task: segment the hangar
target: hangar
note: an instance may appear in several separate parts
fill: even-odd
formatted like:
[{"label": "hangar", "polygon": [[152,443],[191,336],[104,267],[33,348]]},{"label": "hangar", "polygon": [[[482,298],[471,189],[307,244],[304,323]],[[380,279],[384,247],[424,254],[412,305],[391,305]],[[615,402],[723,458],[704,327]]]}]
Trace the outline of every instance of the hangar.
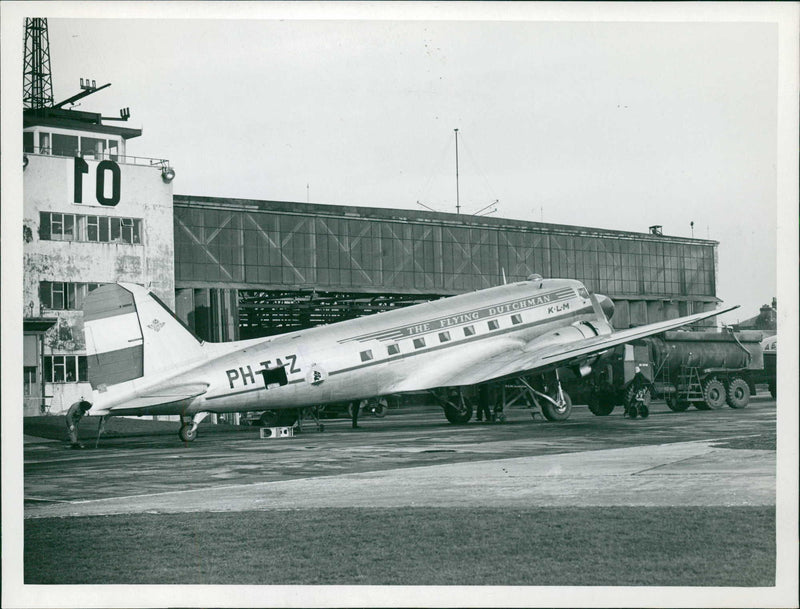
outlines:
[{"label": "hangar", "polygon": [[506,219],[411,210],[173,195],[176,309],[178,316],[206,340],[219,341],[270,335],[328,323],[522,279],[532,274],[581,279],[589,289],[611,296],[617,306],[613,322],[620,329],[712,309],[716,303],[717,241],[665,236],[655,227],[647,234]]}]

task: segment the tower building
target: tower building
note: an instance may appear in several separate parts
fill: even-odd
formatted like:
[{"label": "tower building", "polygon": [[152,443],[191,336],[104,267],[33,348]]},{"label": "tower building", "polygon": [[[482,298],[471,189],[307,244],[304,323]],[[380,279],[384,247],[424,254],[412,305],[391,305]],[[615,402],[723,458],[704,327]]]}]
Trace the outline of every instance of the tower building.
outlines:
[{"label": "tower building", "polygon": [[[86,294],[99,284],[118,281],[137,283],[148,287],[170,307],[174,306],[174,275],[172,185],[174,173],[167,160],[127,155],[126,142],[141,135],[143,130],[113,123],[127,120],[129,112],[124,110],[119,118],[107,118],[98,113],[65,109],[65,105],[104,89],[82,79],[81,92],[58,104],[31,104],[23,110],[23,185],[24,411],[26,415],[61,412],[90,391],[81,307]],[[46,37],[46,20],[27,20],[26,43],[29,36]],[[33,78],[50,80],[40,67],[49,65],[49,57],[43,60],[40,52]],[[31,91],[43,90],[42,84],[31,83]],[[47,48],[41,41],[34,47]]]}]

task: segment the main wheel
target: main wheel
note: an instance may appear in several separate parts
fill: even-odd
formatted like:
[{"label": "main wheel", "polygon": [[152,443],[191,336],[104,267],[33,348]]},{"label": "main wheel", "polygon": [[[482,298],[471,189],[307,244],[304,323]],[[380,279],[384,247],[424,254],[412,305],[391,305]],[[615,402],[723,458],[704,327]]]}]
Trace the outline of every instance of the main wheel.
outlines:
[{"label": "main wheel", "polygon": [[714,376],[704,384],[703,391],[703,395],[706,405],[711,409],[720,409],[726,402],[726,392],[724,384]]},{"label": "main wheel", "polygon": [[637,406],[638,415],[643,419],[648,417],[649,415],[649,409],[647,405],[643,403],[639,403]]},{"label": "main wheel", "polygon": [[453,424],[466,424],[472,417],[474,409],[474,394],[468,386],[467,388],[455,388],[445,389],[437,392],[439,401],[443,404],[444,414],[448,421]]},{"label": "main wheel", "polygon": [[385,417],[388,409],[388,403],[386,398],[377,398],[373,404],[373,410],[372,414],[376,417],[380,418]]},{"label": "main wheel", "polygon": [[727,392],[727,403],[731,408],[738,409],[746,407],[748,405],[750,397],[750,389],[746,381],[739,377],[735,377],[728,383]]},{"label": "main wheel", "polygon": [[472,404],[466,403],[463,408],[459,408],[454,405],[448,405],[444,407],[444,412],[448,421],[453,424],[463,424],[468,422],[471,419],[473,412]]},{"label": "main wheel", "polygon": [[181,426],[178,434],[180,439],[184,442],[191,442],[195,440],[197,436],[197,429],[193,428],[192,424],[185,424]]},{"label": "main wheel", "polygon": [[541,402],[541,408],[543,416],[550,421],[561,421],[565,420],[570,416],[572,405],[571,399],[565,390],[563,393],[564,399],[564,404],[560,406],[557,406],[546,400],[542,399]]},{"label": "main wheel", "polygon": [[680,399],[674,396],[667,396],[665,399],[667,405],[672,411],[677,412],[683,412],[687,410],[690,406],[690,402]]},{"label": "main wheel", "polygon": [[608,416],[613,412],[615,405],[609,402],[607,397],[592,393],[589,398],[588,405],[589,410],[596,416]]}]

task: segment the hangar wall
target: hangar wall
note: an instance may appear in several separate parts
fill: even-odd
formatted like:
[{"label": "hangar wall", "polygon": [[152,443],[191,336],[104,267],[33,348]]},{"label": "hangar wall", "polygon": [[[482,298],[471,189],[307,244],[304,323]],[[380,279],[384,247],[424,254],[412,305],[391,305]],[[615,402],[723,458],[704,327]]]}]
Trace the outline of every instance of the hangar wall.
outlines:
[{"label": "hangar wall", "polygon": [[[313,325],[315,317],[325,322],[492,286],[525,278],[533,272],[550,277],[578,278],[591,290],[606,294],[616,301],[615,327],[624,328],[714,308],[716,301],[716,241],[421,211],[174,195],[176,279],[179,315],[203,337],[212,340],[270,334]],[[324,317],[321,300],[340,312]],[[252,312],[260,311],[260,321]]]}]

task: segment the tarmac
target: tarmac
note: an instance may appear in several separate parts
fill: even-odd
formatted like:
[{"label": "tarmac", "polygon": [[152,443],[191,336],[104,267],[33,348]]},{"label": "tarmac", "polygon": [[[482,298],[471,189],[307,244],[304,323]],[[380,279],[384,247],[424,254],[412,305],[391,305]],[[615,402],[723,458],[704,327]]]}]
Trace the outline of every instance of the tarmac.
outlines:
[{"label": "tarmac", "polygon": [[307,431],[292,438],[261,440],[256,429],[202,435],[188,446],[169,436],[100,438],[99,448],[73,452],[57,441],[25,437],[25,518],[94,516],[112,514],[210,512],[337,507],[461,507],[766,506],[776,504],[776,451],[747,447],[751,439],[775,438],[775,401],[761,398],[745,409],[674,413],[655,403],[649,419],[632,421],[619,415],[596,417],[583,408],[575,408],[570,419],[562,424],[532,420],[528,411],[510,410],[507,424],[453,426],[442,421],[441,411],[432,407],[393,411],[384,419],[364,418],[359,429],[351,430],[349,420],[326,422],[325,432]]}]

